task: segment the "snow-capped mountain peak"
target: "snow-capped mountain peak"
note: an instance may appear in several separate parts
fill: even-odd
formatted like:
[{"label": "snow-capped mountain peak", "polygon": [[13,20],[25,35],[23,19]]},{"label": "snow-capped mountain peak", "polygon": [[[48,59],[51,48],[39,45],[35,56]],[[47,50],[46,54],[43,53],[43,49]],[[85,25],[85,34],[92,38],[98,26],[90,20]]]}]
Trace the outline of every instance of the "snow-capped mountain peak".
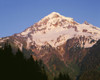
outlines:
[{"label": "snow-capped mountain peak", "polygon": [[[100,40],[100,29],[86,22],[86,21],[82,24],[80,24],[73,20],[73,18],[67,17],[65,17],[56,12],[52,12],[52,13],[48,15],[42,19],[41,20],[30,27],[26,29],[26,30],[18,34],[15,35],[17,36],[13,36],[18,38],[19,38],[19,37],[25,40],[27,47],[27,49],[31,49],[29,48],[34,45],[36,46],[40,46],[40,47],[44,45],[51,45],[51,46],[56,48],[57,47],[65,43],[66,43],[66,41],[73,38],[78,38],[79,40],[79,44],[80,42],[81,46],[88,47],[92,47],[99,38]],[[81,41],[80,37],[82,38],[84,37],[83,41],[82,39]],[[92,42],[91,44],[91,40],[94,40],[93,44]],[[20,43],[22,44],[21,41]],[[84,42],[84,46],[83,44]]]},{"label": "snow-capped mountain peak", "polygon": [[[23,51],[24,54],[28,59],[31,54],[35,61],[41,59],[50,71],[50,73],[56,71],[56,70],[60,72],[63,71],[62,68],[66,69],[65,68],[65,67],[69,69],[70,66],[72,68],[69,70],[72,70],[71,73],[73,72],[76,73],[76,69],[75,71],[73,65],[78,68],[79,66],[76,64],[81,64],[79,65],[84,66],[84,59],[85,60],[87,61],[88,59],[93,61],[95,58],[93,60],[93,55],[97,55],[98,53],[96,50],[100,49],[98,47],[100,37],[100,28],[98,28],[89,23],[85,21],[85,22],[81,24],[73,20],[73,18],[67,17],[65,17],[56,12],[52,12],[52,13],[42,19],[38,22],[33,25],[22,32],[18,34],[14,34],[14,35],[8,37],[0,38],[0,48],[4,46],[6,42],[9,42],[11,45],[13,49],[11,50],[14,52],[16,52],[18,48],[22,51]],[[58,66],[62,64],[62,66]],[[97,43],[97,44],[94,43],[98,42]],[[90,52],[94,51],[93,52],[93,53]],[[96,52],[96,53],[94,52],[95,50]],[[85,68],[83,66],[84,70]],[[72,66],[69,65],[71,64]],[[82,67],[80,67],[81,68],[82,70]],[[82,61],[83,63],[81,63]],[[2,49],[1,50],[2,52]]]},{"label": "snow-capped mountain peak", "polygon": [[52,13],[45,17],[46,19],[47,17],[51,19],[56,18],[57,19],[58,18],[62,18],[67,20],[68,21],[73,21],[73,18],[68,17],[64,17],[64,16],[56,12],[52,12]]},{"label": "snow-capped mountain peak", "polygon": [[87,44],[83,46],[88,47],[90,47],[94,44],[90,44],[90,42],[93,38],[95,40],[96,40],[100,39],[99,34],[100,36],[100,29],[86,22],[86,21],[82,24],[80,24],[73,20],[73,18],[67,17],[65,17],[56,12],[52,12],[52,13],[42,19],[38,22],[36,23],[32,26],[27,29],[23,32],[19,34],[17,34],[18,36],[25,37],[27,40],[28,47],[27,45],[28,48],[30,44],[32,45],[34,43],[39,46],[40,46],[48,44],[52,46],[52,47],[56,47],[61,45],[65,43],[68,39],[70,39],[74,37],[79,38],[80,36],[90,40],[90,41],[89,41],[85,43]]}]

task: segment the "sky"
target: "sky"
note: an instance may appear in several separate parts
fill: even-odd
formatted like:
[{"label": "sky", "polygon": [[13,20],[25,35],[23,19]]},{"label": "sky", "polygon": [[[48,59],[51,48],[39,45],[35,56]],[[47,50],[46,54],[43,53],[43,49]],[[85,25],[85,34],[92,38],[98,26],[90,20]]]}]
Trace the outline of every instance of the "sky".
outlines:
[{"label": "sky", "polygon": [[53,12],[57,12],[67,17],[71,17],[75,19],[74,20],[81,24],[85,21],[87,21],[89,23],[94,25],[95,26],[100,27],[100,0],[0,0],[0,37],[5,37],[10,36],[16,33],[19,33],[23,31],[27,28],[29,27],[40,20],[44,17]]}]

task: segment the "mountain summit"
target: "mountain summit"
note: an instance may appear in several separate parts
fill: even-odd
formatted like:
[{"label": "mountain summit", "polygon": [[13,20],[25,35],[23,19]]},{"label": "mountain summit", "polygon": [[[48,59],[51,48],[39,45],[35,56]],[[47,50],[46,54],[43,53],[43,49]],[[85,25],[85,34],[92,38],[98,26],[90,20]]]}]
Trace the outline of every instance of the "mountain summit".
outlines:
[{"label": "mountain summit", "polygon": [[[13,36],[13,37],[20,38],[18,37],[23,38],[24,38],[26,44],[26,48],[29,49],[31,48],[31,46],[35,45],[39,47],[41,47],[41,46],[49,44],[50,45],[53,47],[55,47],[59,46],[63,44],[68,40],[72,38],[76,38],[85,37],[85,40],[81,41],[79,39],[79,41],[81,45],[81,47],[92,47],[99,38],[100,40],[100,29],[86,22],[86,21],[82,24],[80,24],[73,20],[73,18],[67,17],[65,17],[56,12],[52,12],[52,13],[42,19],[41,20],[30,27],[28,28],[24,31],[20,33]],[[16,41],[23,45],[22,43],[15,39],[14,41],[16,44]],[[91,40],[94,40],[93,44],[92,42],[91,44]],[[83,44],[84,42],[84,46]],[[1,40],[2,42],[2,39]]]},{"label": "mountain summit", "polygon": [[52,12],[52,13],[45,17],[46,18],[52,19],[55,18],[62,18],[67,20],[68,21],[73,21],[73,18],[67,17],[63,17],[65,16],[58,14],[60,13],[54,12]]},{"label": "mountain summit", "polygon": [[[17,34],[15,34],[11,36],[3,38],[0,38],[0,44],[1,48],[2,46],[7,40],[13,47],[15,51],[15,49],[16,47],[23,51],[25,54],[25,56],[32,55],[34,59],[39,59],[43,60],[44,63],[52,73],[56,74],[56,71],[59,72],[65,71],[66,69],[67,68],[70,74],[74,75],[74,77],[78,74],[76,70],[73,66],[73,65],[78,69],[79,69],[77,64],[79,64],[84,58],[88,53],[87,53],[90,48],[100,39],[100,28],[98,28],[94,26],[93,25],[86,22],[86,20],[83,24],[77,23],[79,22],[74,21],[74,19],[69,17],[65,17],[56,12],[52,12],[52,13],[42,19],[38,22],[28,28],[22,32]],[[72,68],[69,68],[70,67]]]},{"label": "mountain summit", "polygon": [[80,24],[73,20],[73,18],[67,17],[65,17],[56,12],[52,12],[52,13],[40,20],[39,22],[35,23],[35,24],[24,31],[23,32],[16,35],[17,37],[21,37],[25,38],[27,44],[27,48],[30,49],[30,48],[35,42],[35,45],[39,46],[40,48],[40,46],[48,44],[52,46],[52,47],[56,47],[61,45],[65,43],[68,39],[75,38],[83,37],[84,36],[87,40],[84,42],[84,41],[80,43],[82,48],[83,44],[81,43],[86,43],[84,45],[84,47],[91,47],[96,43],[91,43],[90,44],[91,40],[95,39],[93,40],[98,40],[100,37],[99,38],[100,33],[100,29],[90,24],[87,25],[87,22],[86,22],[82,24]]}]

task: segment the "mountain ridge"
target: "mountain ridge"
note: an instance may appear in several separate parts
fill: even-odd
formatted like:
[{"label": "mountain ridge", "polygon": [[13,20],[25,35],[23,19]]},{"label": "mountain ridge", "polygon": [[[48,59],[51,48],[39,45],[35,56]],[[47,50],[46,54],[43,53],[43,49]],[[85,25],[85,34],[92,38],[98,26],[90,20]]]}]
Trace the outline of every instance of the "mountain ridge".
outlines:
[{"label": "mountain ridge", "polygon": [[[98,30],[100,30],[100,29],[99,29],[94,26],[90,24],[87,25],[86,23],[80,24],[74,21],[72,18],[62,17],[63,16],[58,13],[54,12],[50,14],[42,19],[38,22],[36,23],[32,26],[28,28],[23,32],[19,34],[16,35],[18,36],[22,36],[24,37],[29,35],[33,37],[34,39],[31,40],[33,41],[39,45],[41,46],[44,42],[44,46],[46,42],[47,43],[48,43],[54,47],[55,46],[56,48],[57,44],[58,46],[62,44],[59,44],[56,43],[58,38],[62,36],[65,36],[63,37],[63,41],[62,43],[66,41],[67,39],[67,38],[70,39],[70,38],[74,37],[75,34],[76,36],[76,37],[81,34],[82,36],[86,35],[90,36],[94,36],[98,34],[97,32],[96,34],[97,30],[99,32]],[[31,35],[29,34],[31,31],[32,33]],[[67,33],[67,35],[69,34],[69,38],[68,37],[68,36],[66,36]],[[46,36],[50,36],[52,38],[50,38]],[[28,41],[30,42],[30,40],[28,37]],[[39,38],[40,36],[44,36],[40,38]],[[67,19],[71,19],[72,20],[67,20]],[[56,37],[55,40],[53,37]],[[47,35],[44,34],[47,33]],[[93,34],[95,35],[90,35]],[[71,35],[70,32],[71,33],[72,33]],[[69,22],[70,21],[72,22]],[[95,29],[92,29],[93,28]],[[91,31],[88,31],[89,30]],[[88,34],[85,34],[86,33]],[[55,36],[54,35],[55,33]]]},{"label": "mountain ridge", "polygon": [[[38,22],[26,29],[22,32],[17,34],[15,34],[11,36],[3,38],[0,39],[0,46],[2,47],[3,44],[7,41],[15,48],[19,48],[24,52],[26,56],[31,55],[36,59],[39,60],[39,59],[43,60],[44,64],[47,66],[49,71],[55,75],[56,75],[57,72],[64,72],[68,70],[70,75],[73,75],[75,79],[76,77],[79,73],[78,74],[79,69],[79,68],[78,64],[82,62],[84,58],[87,54],[89,50],[100,38],[100,28],[98,28],[87,22],[86,21],[82,24],[79,23],[75,21],[74,20],[73,18],[65,17],[59,14],[59,13],[54,12],[43,18]],[[75,67],[75,68],[73,67],[74,65]],[[64,69],[61,68],[63,67]],[[76,72],[77,74],[75,74]],[[63,65],[60,65],[61,64]]]},{"label": "mountain ridge", "polygon": [[[6,41],[7,40],[8,40],[12,43],[16,45],[16,46],[20,48],[20,50],[24,50],[22,49],[24,48],[28,50],[31,50],[37,54],[35,55],[39,55],[41,50],[44,50],[44,48],[48,48],[50,47],[54,48],[59,55],[62,56],[62,60],[65,53],[66,53],[64,47],[65,44],[71,48],[70,46],[72,45],[76,47],[85,48],[89,48],[93,46],[100,38],[100,28],[98,28],[92,25],[85,21],[83,24],[80,24],[75,21],[74,20],[73,18],[65,17],[56,12],[53,12],[47,16],[43,18],[38,22],[26,29],[22,32],[17,34],[11,35],[13,36],[7,37],[2,39],[1,37],[0,42],[1,43],[2,43]],[[42,58],[44,56],[46,55],[41,53]],[[69,40],[73,41],[73,45],[70,41]],[[62,46],[63,44],[63,48]],[[70,45],[67,45],[68,44]]]}]

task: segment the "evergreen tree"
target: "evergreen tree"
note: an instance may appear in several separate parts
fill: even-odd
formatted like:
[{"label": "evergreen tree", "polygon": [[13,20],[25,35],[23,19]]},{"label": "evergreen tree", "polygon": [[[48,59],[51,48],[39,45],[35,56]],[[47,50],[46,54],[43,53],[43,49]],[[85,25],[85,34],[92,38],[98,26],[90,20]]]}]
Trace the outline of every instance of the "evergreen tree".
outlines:
[{"label": "evergreen tree", "polygon": [[71,80],[68,74],[64,74],[60,73],[58,77],[54,77],[54,80]]},{"label": "evergreen tree", "polygon": [[17,80],[21,79],[25,79],[29,80],[27,79],[31,80],[29,79],[38,80],[48,80],[48,77],[47,77],[45,69],[44,70],[43,65],[41,68],[42,63],[40,66],[40,62],[36,61],[35,62],[33,58],[32,57],[32,55],[27,61],[24,57],[23,54],[20,50],[19,48],[16,54],[17,55],[13,55],[11,46],[7,43],[4,45],[4,48],[0,48],[0,79],[6,80],[7,79],[11,80],[12,79],[14,80],[16,78]]},{"label": "evergreen tree", "polygon": [[100,71],[94,70],[89,70],[91,71],[86,71],[83,73],[81,75],[79,79],[80,80],[100,80]]}]

